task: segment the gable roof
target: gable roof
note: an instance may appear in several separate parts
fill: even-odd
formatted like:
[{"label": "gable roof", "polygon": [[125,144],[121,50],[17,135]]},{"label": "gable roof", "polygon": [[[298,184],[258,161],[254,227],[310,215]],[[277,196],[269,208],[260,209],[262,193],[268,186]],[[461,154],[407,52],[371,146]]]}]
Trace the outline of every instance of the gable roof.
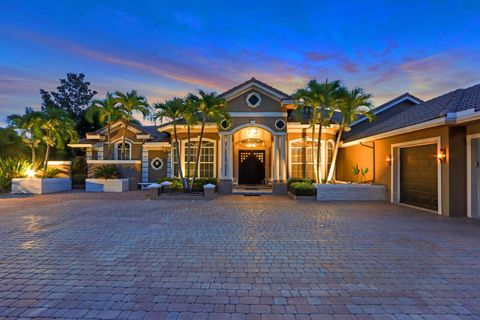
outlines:
[{"label": "gable roof", "polygon": [[440,118],[444,118],[450,114],[472,109],[476,111],[480,111],[480,84],[464,89],[458,89],[406,109],[404,111],[379,121],[374,121],[369,127],[364,130],[355,130],[355,126],[352,127],[352,130],[344,135],[344,142],[350,142],[383,133]]},{"label": "gable roof", "polygon": [[255,86],[268,92],[274,95],[280,99],[290,99],[291,96],[267,84],[252,77],[251,79],[244,82],[220,94],[220,97],[226,99],[230,98],[234,96],[238,93],[252,86]]}]

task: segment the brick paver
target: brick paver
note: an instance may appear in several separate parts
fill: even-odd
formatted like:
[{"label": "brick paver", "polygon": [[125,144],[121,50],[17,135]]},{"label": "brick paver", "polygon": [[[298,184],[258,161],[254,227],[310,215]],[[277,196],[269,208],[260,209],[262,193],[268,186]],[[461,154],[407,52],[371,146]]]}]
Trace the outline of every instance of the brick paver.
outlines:
[{"label": "brick paver", "polygon": [[400,206],[377,203],[354,204],[299,202],[275,196],[250,197],[234,196],[218,198],[211,202],[145,201],[143,191],[120,195],[75,193],[8,199],[0,199],[0,319],[36,318],[145,319],[242,319],[248,320],[293,319],[480,319],[480,223],[466,218],[446,218]]}]

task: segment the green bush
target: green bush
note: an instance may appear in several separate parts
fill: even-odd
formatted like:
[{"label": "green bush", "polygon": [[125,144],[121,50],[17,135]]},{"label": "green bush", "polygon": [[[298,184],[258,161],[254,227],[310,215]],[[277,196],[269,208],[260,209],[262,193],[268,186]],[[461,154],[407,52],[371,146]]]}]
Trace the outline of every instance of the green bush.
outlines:
[{"label": "green bush", "polygon": [[316,190],[313,186],[311,182],[293,182],[290,186],[290,192],[297,196],[312,196],[316,195]]},{"label": "green bush", "polygon": [[28,161],[23,160],[19,160],[12,158],[0,158],[0,192],[5,193],[11,191],[11,182],[12,178],[20,178],[26,176],[26,171],[32,168],[32,164]]},{"label": "green bush", "polygon": [[57,177],[60,173],[60,170],[57,168],[51,167],[53,168],[47,168],[45,176],[47,178],[53,178]]},{"label": "green bush", "polygon": [[199,178],[195,180],[193,187],[195,189],[203,189],[203,186],[207,184],[212,184],[216,186],[217,184],[217,179],[215,178]]},{"label": "green bush", "polygon": [[287,183],[289,187],[292,183],[299,182],[303,182],[312,184],[313,182],[313,180],[312,179],[300,178],[289,178],[287,182]]},{"label": "green bush", "polygon": [[103,165],[99,167],[98,167],[94,170],[94,174],[95,178],[112,179],[117,179],[121,178],[121,173],[117,166],[116,166],[112,164],[106,164],[108,165]]}]

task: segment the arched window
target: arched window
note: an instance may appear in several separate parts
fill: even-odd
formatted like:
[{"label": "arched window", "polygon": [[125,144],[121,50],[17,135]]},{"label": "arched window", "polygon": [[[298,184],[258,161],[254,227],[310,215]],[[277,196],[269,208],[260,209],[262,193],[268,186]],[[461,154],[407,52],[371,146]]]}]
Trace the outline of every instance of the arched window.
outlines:
[{"label": "arched window", "polygon": [[125,155],[126,156],[122,157],[122,141],[121,141],[114,143],[114,159],[117,160],[131,160],[131,153],[132,149],[131,147],[131,143],[127,141],[125,143]]}]

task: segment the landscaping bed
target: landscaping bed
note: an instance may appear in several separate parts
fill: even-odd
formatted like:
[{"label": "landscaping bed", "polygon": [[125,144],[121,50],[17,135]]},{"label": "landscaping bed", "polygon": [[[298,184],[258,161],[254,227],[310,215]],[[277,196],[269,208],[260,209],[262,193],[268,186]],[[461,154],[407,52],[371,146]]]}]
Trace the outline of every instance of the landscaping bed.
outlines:
[{"label": "landscaping bed", "polygon": [[314,201],[316,198],[316,190],[313,184],[312,180],[309,179],[293,178],[288,180],[287,184],[288,186],[288,195],[291,199],[295,200]]}]

